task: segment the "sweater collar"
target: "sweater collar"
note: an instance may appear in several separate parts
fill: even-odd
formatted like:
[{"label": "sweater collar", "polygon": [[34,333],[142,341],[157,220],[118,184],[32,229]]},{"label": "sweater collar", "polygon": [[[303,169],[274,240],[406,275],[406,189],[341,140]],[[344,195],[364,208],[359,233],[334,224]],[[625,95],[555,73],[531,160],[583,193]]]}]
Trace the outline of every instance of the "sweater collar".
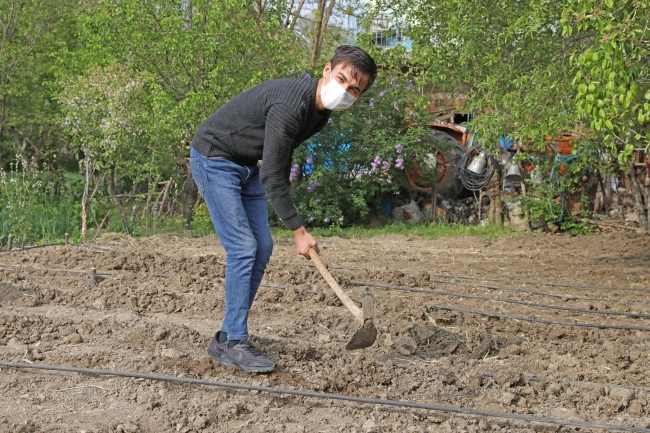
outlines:
[{"label": "sweater collar", "polygon": [[316,94],[318,87],[318,85],[320,78],[312,78],[310,96],[310,109],[322,116],[327,114],[329,118],[331,114],[331,110],[326,109],[321,112],[318,111],[316,107]]}]

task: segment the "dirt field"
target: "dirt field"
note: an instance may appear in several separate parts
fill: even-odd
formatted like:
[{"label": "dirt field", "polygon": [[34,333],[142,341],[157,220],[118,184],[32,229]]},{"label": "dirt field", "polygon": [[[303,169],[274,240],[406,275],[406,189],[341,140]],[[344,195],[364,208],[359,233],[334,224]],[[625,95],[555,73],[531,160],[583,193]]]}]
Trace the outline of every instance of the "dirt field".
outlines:
[{"label": "dirt field", "polygon": [[[605,329],[531,322],[442,309],[450,307],[559,322],[650,327],[649,318],[599,313],[650,313],[649,291],[591,289],[523,283],[529,281],[644,289],[650,286],[650,238],[629,232],[585,237],[554,235],[512,237],[493,242],[478,238],[421,239],[392,236],[366,240],[321,238],[321,256],[344,289],[357,301],[362,290],[376,294],[377,344],[363,351],[347,352],[344,345],[357,328],[350,313],[340,304],[316,269],[295,253],[292,241],[279,239],[263,283],[285,288],[261,287],[249,318],[252,338],[282,369],[271,375],[249,375],[221,367],[207,356],[206,348],[223,315],[224,252],[216,239],[148,239],[106,238],[94,249],[75,246],[44,248],[0,254],[0,356],[1,360],[133,371],[479,409],[650,428],[650,332],[645,330]],[[480,432],[603,431],[586,428],[338,401],[136,379],[9,368],[0,369],[0,432],[223,432]],[[447,294],[403,291],[353,285],[351,281],[432,290]],[[99,285],[69,277],[85,278],[93,266],[99,273]],[[435,273],[518,281],[499,282],[465,278],[444,278]],[[519,304],[472,298],[468,295],[523,301]],[[647,390],[593,384],[633,385]],[[585,311],[552,309],[547,306],[569,307]],[[63,270],[85,271],[78,275]]]}]

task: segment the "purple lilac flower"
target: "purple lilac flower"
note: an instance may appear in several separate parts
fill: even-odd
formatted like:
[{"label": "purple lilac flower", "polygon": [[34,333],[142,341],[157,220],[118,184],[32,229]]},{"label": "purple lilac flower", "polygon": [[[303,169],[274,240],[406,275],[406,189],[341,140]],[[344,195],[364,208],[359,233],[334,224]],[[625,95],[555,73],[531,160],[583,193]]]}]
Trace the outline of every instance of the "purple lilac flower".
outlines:
[{"label": "purple lilac flower", "polygon": [[318,203],[322,200],[319,198],[318,198],[314,200],[316,201],[314,202]]},{"label": "purple lilac flower", "polygon": [[407,82],[407,90],[410,91],[414,91],[415,89],[415,87],[412,79],[409,79]]},{"label": "purple lilac flower", "polygon": [[298,175],[299,167],[298,163],[291,168],[289,180],[292,181],[296,179]]},{"label": "purple lilac flower", "polygon": [[399,144],[395,146],[396,151],[398,154],[402,153],[402,152],[404,148],[401,144]]},{"label": "purple lilac flower", "polygon": [[383,98],[385,96],[385,92],[387,91],[383,90],[385,91],[380,92],[378,96]]},{"label": "purple lilac flower", "polygon": [[410,111],[410,117],[414,119],[417,117],[417,114],[412,111]]},{"label": "purple lilac flower", "polygon": [[325,223],[329,223],[330,222],[330,218],[326,217],[324,220]]},{"label": "purple lilac flower", "polygon": [[321,186],[322,185],[318,182],[314,180],[310,180],[307,189],[307,191],[311,193],[312,192],[317,188]]},{"label": "purple lilac flower", "polygon": [[384,161],[382,165],[382,167],[385,171],[386,170],[390,169],[391,165],[388,161]]},{"label": "purple lilac flower", "polygon": [[303,77],[302,78],[306,80],[309,79],[311,79],[312,78],[310,74],[308,73],[304,73]]},{"label": "purple lilac flower", "polygon": [[400,169],[404,169],[404,159],[402,158],[397,158],[396,161],[395,166]]},{"label": "purple lilac flower", "polygon": [[382,162],[380,157],[378,156],[376,156],[371,164],[372,167],[371,172],[373,173],[377,171],[381,162]]},{"label": "purple lilac flower", "polygon": [[389,174],[387,178],[389,179],[387,180],[392,180],[392,176],[390,175]]},{"label": "purple lilac flower", "polygon": [[397,83],[396,83],[392,86],[395,88],[400,88],[400,85]]},{"label": "purple lilac flower", "polygon": [[331,118],[329,118],[327,124],[331,124],[333,121],[333,119]]},{"label": "purple lilac flower", "polygon": [[338,220],[339,222],[343,222],[344,218],[342,217],[341,216]]},{"label": "purple lilac flower", "polygon": [[375,108],[374,103],[374,98],[370,98],[369,100],[369,104],[370,108]]},{"label": "purple lilac flower", "polygon": [[399,110],[399,105],[398,107],[397,103],[394,103],[394,108],[395,110]]},{"label": "purple lilac flower", "polygon": [[306,159],[306,163],[308,164],[312,164],[313,163],[313,159],[312,156],[308,156]]},{"label": "purple lilac flower", "polygon": [[315,218],[313,216],[309,215],[309,221],[313,221]]}]

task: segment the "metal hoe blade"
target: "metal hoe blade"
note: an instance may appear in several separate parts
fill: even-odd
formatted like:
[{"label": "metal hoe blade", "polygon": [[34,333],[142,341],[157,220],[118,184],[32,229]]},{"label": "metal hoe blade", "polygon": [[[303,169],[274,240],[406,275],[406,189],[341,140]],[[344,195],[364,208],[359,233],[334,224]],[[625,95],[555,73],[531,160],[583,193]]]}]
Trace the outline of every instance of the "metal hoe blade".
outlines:
[{"label": "metal hoe blade", "polygon": [[373,321],[369,319],[362,327],[358,329],[346,346],[346,350],[354,350],[366,348],[372,346],[376,340],[377,336],[377,330],[373,323]]},{"label": "metal hoe blade", "polygon": [[346,346],[346,350],[355,350],[369,347],[376,341],[377,335],[377,330],[374,324],[374,295],[370,292],[365,292],[361,294],[362,306],[361,310],[341,288],[329,273],[325,266],[321,261],[317,253],[314,249],[309,249],[309,256],[332,289],[343,304],[355,317],[357,322],[362,325],[355,333],[350,341]]}]

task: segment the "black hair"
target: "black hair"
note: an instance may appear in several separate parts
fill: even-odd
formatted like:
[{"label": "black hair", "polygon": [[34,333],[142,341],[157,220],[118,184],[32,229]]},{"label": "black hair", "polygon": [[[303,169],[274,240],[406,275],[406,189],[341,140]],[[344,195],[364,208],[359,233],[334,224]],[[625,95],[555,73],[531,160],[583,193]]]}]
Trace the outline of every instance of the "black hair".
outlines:
[{"label": "black hair", "polygon": [[367,52],[360,48],[348,45],[342,45],[337,48],[334,55],[330,61],[331,67],[333,70],[336,65],[341,64],[351,67],[353,77],[358,80],[359,79],[358,74],[366,76],[369,80],[364,91],[368,89],[373,83],[377,75],[377,66],[374,60]]}]

